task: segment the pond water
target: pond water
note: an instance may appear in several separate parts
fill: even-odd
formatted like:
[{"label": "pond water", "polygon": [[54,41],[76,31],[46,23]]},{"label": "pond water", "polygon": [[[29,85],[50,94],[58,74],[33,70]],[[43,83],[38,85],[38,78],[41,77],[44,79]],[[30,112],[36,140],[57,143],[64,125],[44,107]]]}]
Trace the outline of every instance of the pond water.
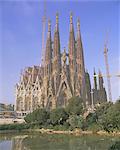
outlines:
[{"label": "pond water", "polygon": [[72,135],[51,134],[51,135],[46,134],[32,133],[26,134],[21,133],[17,134],[17,133],[12,134],[8,133],[10,134],[0,134],[0,150],[107,150],[115,141],[120,140],[120,138],[118,137],[112,137],[93,135],[76,136]]}]

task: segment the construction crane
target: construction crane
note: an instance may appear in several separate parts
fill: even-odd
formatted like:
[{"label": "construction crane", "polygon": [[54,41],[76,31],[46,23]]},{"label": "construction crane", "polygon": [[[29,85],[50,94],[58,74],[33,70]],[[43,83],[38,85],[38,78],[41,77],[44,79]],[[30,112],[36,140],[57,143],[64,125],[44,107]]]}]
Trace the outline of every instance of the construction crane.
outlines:
[{"label": "construction crane", "polygon": [[[112,77],[119,77],[120,79],[120,73],[116,74],[111,74],[109,75],[110,79]],[[102,75],[97,74],[92,76],[96,77],[107,77],[107,75],[103,75]]]},{"label": "construction crane", "polygon": [[111,88],[110,75],[109,69],[108,58],[108,50],[107,46],[108,40],[108,35],[107,33],[106,41],[104,45],[104,56],[106,69],[107,81],[108,89],[108,93],[109,101],[112,101],[112,97]]}]

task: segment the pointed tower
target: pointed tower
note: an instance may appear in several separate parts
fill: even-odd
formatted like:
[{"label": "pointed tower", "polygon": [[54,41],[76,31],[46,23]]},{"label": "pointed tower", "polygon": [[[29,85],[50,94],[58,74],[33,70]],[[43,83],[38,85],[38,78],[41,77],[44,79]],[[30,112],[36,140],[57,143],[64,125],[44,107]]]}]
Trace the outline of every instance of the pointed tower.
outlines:
[{"label": "pointed tower", "polygon": [[73,23],[73,19],[72,14],[71,12],[70,19],[70,26],[69,41],[69,66],[70,76],[70,80],[72,88],[72,93],[74,96],[75,92],[75,80],[76,74],[75,76],[76,72],[76,56],[75,41],[74,30]]},{"label": "pointed tower", "polygon": [[104,88],[103,83],[104,83],[101,71],[99,69],[99,90],[102,90]]},{"label": "pointed tower", "polygon": [[56,15],[56,23],[54,35],[54,40],[53,55],[53,71],[54,83],[55,95],[57,93],[60,82],[60,78],[61,66],[61,59],[60,48],[60,44],[59,29],[59,24],[58,20],[59,22],[58,18],[59,20],[58,16],[58,12]]},{"label": "pointed tower", "polygon": [[98,92],[98,88],[97,81],[97,77],[96,72],[94,67],[94,76],[93,77],[94,81],[93,86],[93,91],[92,89],[93,93],[93,103],[95,104],[99,103],[99,101],[98,96],[99,98]]},{"label": "pointed tower", "polygon": [[94,69],[94,89],[97,90],[97,78],[95,70],[95,67]]},{"label": "pointed tower", "polygon": [[52,47],[51,32],[51,23],[49,19],[48,24],[48,32],[47,37],[46,48],[45,55],[44,70],[44,82],[43,80],[44,84],[43,82],[44,87],[43,85],[43,93],[44,91],[43,95],[44,99],[44,104],[42,105],[46,106],[47,103],[48,91],[49,93],[48,89],[49,81],[51,77],[52,73]]},{"label": "pointed tower", "polygon": [[99,69],[99,74],[98,79],[99,77],[98,81],[99,79],[99,86],[98,93],[98,97],[99,103],[102,103],[107,101],[107,96],[106,91],[104,87],[104,82],[102,74],[100,70]]},{"label": "pointed tower", "polygon": [[91,97],[91,87],[90,76],[87,70],[86,69],[85,75],[85,79],[86,87],[87,99],[88,105],[91,105],[92,104]]},{"label": "pointed tower", "polygon": [[52,48],[51,33],[51,23],[49,19],[48,24],[48,29],[47,40],[46,44],[45,59],[45,64],[44,73],[44,77],[49,79],[52,73]]},{"label": "pointed tower", "polygon": [[83,49],[81,36],[80,29],[80,22],[78,18],[77,25],[77,33],[76,48],[76,60],[77,74],[77,81],[78,79],[77,83],[79,84],[79,90],[83,95],[83,91],[85,91],[85,71],[84,58]]}]

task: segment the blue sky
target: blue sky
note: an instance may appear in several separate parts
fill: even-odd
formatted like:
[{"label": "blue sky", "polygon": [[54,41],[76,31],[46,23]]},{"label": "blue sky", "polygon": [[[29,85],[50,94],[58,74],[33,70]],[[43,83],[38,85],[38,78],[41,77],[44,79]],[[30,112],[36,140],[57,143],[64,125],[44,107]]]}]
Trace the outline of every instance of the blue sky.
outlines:
[{"label": "blue sky", "polygon": [[[52,39],[55,25],[55,15],[57,11],[59,14],[59,23],[61,46],[61,52],[65,46],[68,50],[69,28],[69,16],[71,11],[73,12],[74,28],[76,33],[76,23],[78,16],[80,19],[81,33],[82,37],[84,52],[85,62],[85,66],[90,74],[92,87],[93,85],[92,78],[94,66],[96,69],[96,71],[101,70],[103,74],[106,74],[103,51],[106,34],[108,30],[108,45],[109,53],[108,51],[110,69],[110,73],[113,75],[120,72],[120,44],[119,46],[120,36],[119,31],[120,25],[120,3],[114,0],[112,1],[82,1],[78,0],[74,1],[63,0],[55,1],[50,1],[50,0],[46,2],[47,16],[48,19],[51,19],[52,29]],[[0,3],[0,102],[15,103],[15,97],[14,95],[15,91],[15,84],[19,81],[20,75],[21,70],[28,66],[39,65],[41,60],[41,51],[42,27],[43,5],[43,1],[39,0],[1,0]],[[120,95],[120,79],[113,76],[111,79],[113,100],[115,101]],[[105,84],[107,90],[106,78],[104,78]]]}]

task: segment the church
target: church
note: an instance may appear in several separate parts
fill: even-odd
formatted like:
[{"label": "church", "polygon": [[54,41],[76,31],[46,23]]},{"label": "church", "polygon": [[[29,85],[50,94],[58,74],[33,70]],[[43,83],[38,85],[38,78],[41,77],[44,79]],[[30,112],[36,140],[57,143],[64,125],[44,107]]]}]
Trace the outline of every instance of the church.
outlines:
[{"label": "church", "polygon": [[[76,32],[74,31],[73,18],[72,14],[70,15],[69,28],[69,34],[68,47],[61,50],[60,38],[59,27],[59,17],[57,12],[56,17],[56,22],[54,32],[54,37],[52,40],[51,31],[51,23],[49,19],[48,23],[48,27],[46,43],[44,61],[43,65],[39,66],[28,67],[24,69],[24,71],[21,76],[19,83],[16,84],[15,90],[16,102],[15,106],[16,112],[21,113],[25,115],[33,111],[38,108],[44,108],[49,110],[54,109],[60,107],[65,107],[69,103],[69,99],[75,96],[81,97],[83,99],[83,103],[84,107],[87,107],[99,103],[107,101],[106,91],[103,84],[103,78],[101,72],[99,72],[99,86],[97,86],[97,79],[94,71],[94,89],[91,89],[91,85],[89,73],[86,70],[85,72],[84,54],[81,35],[80,28],[80,22],[78,18],[77,23],[77,28]],[[91,92],[93,94],[91,97]]]}]

